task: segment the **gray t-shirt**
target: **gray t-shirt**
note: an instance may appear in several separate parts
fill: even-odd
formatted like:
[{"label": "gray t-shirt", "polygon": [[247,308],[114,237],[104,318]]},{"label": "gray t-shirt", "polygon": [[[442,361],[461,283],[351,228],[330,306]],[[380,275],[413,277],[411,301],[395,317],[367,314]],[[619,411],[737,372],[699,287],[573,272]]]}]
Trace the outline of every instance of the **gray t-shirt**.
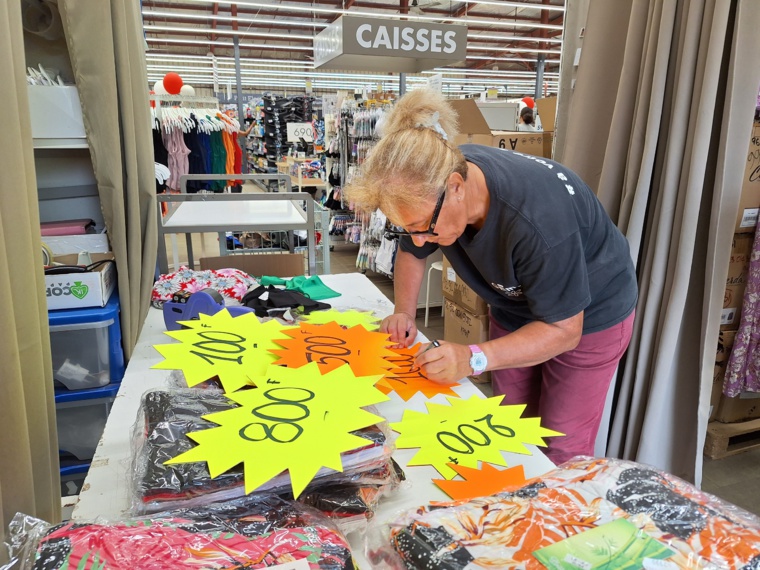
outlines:
[{"label": "gray t-shirt", "polygon": [[[623,321],[634,310],[637,299],[637,283],[627,241],[611,220],[590,188],[572,171],[553,161],[502,149],[469,144],[460,146],[465,158],[483,171],[490,196],[490,205],[486,220],[480,232],[469,226],[455,243],[441,248],[459,277],[490,305],[493,317],[507,330],[514,330],[532,321],[557,322],[585,311],[583,334],[601,331]],[[437,244],[426,243],[421,247],[416,247],[407,235],[401,239],[400,248],[423,259],[438,248]]]}]

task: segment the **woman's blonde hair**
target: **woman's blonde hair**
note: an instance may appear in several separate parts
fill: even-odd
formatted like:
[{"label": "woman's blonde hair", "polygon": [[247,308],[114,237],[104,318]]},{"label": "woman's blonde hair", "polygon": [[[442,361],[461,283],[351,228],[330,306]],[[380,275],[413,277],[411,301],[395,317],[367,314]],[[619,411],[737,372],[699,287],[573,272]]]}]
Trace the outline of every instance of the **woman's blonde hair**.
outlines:
[{"label": "woman's blonde hair", "polygon": [[409,209],[436,198],[445,186],[450,174],[457,172],[466,178],[467,168],[464,156],[451,141],[458,133],[458,121],[457,114],[440,93],[427,89],[418,89],[403,96],[397,103],[382,125],[382,136],[361,167],[358,175],[345,189],[346,196],[357,210],[370,211],[380,208],[392,222],[398,223],[400,208]]}]

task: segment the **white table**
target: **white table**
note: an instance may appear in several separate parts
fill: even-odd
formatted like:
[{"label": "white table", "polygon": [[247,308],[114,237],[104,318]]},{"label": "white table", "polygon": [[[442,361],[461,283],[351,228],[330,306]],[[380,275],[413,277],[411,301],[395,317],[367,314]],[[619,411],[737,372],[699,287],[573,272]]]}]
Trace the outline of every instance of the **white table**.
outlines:
[{"label": "white table", "polygon": [[[157,196],[158,242],[157,262],[161,273],[168,273],[168,259],[166,249],[165,234],[186,233],[188,264],[192,267],[193,262],[192,233],[216,232],[220,234],[220,253],[226,252],[224,231],[283,231],[304,230],[307,235],[307,250],[309,274],[316,274],[315,202],[310,194],[299,192],[279,193],[248,193],[220,194],[208,193],[186,194],[162,194]],[[233,175],[184,175],[181,179],[184,188],[188,179],[200,179],[229,178]],[[234,175],[242,180],[267,179],[271,177],[258,175]],[[164,215],[161,210],[164,204],[169,211]]]},{"label": "white table", "polygon": [[[92,519],[96,517],[117,518],[126,514],[130,507],[129,502],[131,435],[143,393],[150,389],[166,387],[170,371],[150,368],[163,359],[152,345],[166,343],[171,340],[166,335],[161,311],[151,308],[126,372],[72,516],[75,519]],[[390,518],[401,510],[418,506],[432,500],[446,500],[447,496],[430,481],[441,476],[432,466],[405,467],[417,449],[398,449],[392,456],[405,469],[407,484],[382,501],[376,515],[379,521]],[[380,317],[392,313],[393,305],[365,276],[357,273],[320,276],[327,286],[342,293],[341,297],[326,300],[336,309],[371,310]],[[424,411],[427,399],[419,393],[406,403],[393,392],[390,400],[377,405],[379,412],[390,422],[400,421],[405,409]],[[523,464],[526,477],[538,476],[553,468],[552,464],[538,448],[529,446],[533,452],[531,456],[504,453],[509,465]],[[355,557],[361,568],[370,568],[363,555],[363,537],[359,532],[348,536]],[[455,390],[463,399],[474,395],[485,397],[467,378]],[[438,395],[431,399],[438,403],[447,403],[444,396]],[[426,340],[421,334],[417,340]]]}]

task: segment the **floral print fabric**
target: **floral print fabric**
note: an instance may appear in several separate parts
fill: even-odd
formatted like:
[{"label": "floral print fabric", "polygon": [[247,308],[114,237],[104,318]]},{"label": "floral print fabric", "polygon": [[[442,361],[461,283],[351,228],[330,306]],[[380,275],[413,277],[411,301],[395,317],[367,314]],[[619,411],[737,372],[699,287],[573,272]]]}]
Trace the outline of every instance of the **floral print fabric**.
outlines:
[{"label": "floral print fabric", "polygon": [[738,396],[742,391],[760,392],[760,241],[760,232],[756,232],[753,244],[749,267],[748,283],[745,290],[740,324],[727,366],[724,380],[723,393],[729,397]]},{"label": "floral print fabric", "polygon": [[760,567],[760,519],[736,507],[731,506],[671,475],[633,462],[610,459],[576,458],[540,478],[534,479],[518,491],[464,502],[442,503],[421,507],[402,516],[391,525],[390,545],[401,561],[382,549],[370,553],[375,563],[383,562],[385,568],[468,570],[492,568],[519,568],[537,570],[545,568],[532,554],[537,550],[623,517],[651,537],[675,552],[668,560],[668,568],[693,569],[732,569],[755,570]]},{"label": "floral print fabric", "polygon": [[193,293],[208,288],[214,289],[227,299],[242,300],[248,290],[258,285],[258,281],[244,272],[233,268],[228,269],[195,271],[185,266],[181,266],[177,272],[163,275],[155,282],[152,293],[152,302],[157,303],[171,300],[172,295],[180,291],[186,291]]}]

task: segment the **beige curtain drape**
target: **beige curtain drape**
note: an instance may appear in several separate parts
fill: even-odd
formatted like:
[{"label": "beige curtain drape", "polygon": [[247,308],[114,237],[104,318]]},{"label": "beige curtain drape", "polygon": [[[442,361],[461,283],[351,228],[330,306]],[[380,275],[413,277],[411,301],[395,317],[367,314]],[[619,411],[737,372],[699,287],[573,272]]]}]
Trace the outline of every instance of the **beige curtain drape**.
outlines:
[{"label": "beige curtain drape", "polygon": [[154,171],[145,51],[139,2],[116,0],[59,0],[58,4],[83,112],[84,122],[104,218],[117,264],[123,343],[127,359],[131,355],[149,307],[151,290],[155,273],[157,242]]},{"label": "beige curtain drape", "polygon": [[577,79],[566,123],[565,141],[575,141],[562,149],[563,162],[580,174],[592,186],[629,241],[639,277],[640,295],[634,334],[617,387],[608,454],[644,462],[699,483],[717,335],[730,248],[760,76],[760,33],[760,2],[753,0],[591,0]]},{"label": "beige curtain drape", "polygon": [[[0,543],[10,519],[17,511],[55,522],[60,518],[60,486],[52,372],[37,201],[37,191],[26,79],[26,69],[19,2],[0,2],[0,107],[13,112],[4,123],[3,135],[0,139],[0,261],[0,288],[4,293],[0,298],[0,407],[0,507]],[[6,554],[0,549],[0,564]]]}]

